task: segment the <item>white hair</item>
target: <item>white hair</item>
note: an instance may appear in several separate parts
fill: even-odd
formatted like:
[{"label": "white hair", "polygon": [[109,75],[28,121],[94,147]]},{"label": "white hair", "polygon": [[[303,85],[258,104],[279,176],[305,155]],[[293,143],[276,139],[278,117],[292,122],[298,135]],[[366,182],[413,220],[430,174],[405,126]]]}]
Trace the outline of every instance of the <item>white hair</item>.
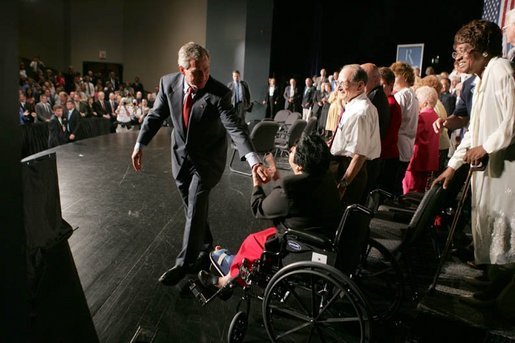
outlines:
[{"label": "white hair", "polygon": [[505,26],[506,24],[506,26],[515,24],[515,8],[512,9],[506,13]]}]

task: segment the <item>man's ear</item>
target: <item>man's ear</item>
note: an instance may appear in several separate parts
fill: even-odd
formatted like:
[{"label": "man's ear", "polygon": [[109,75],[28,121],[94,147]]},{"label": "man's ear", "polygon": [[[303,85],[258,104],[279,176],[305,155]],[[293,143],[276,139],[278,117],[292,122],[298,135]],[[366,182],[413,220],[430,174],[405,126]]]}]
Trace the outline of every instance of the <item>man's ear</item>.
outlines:
[{"label": "man's ear", "polygon": [[178,66],[179,70],[180,73],[184,75],[185,75],[185,68],[181,66]]}]

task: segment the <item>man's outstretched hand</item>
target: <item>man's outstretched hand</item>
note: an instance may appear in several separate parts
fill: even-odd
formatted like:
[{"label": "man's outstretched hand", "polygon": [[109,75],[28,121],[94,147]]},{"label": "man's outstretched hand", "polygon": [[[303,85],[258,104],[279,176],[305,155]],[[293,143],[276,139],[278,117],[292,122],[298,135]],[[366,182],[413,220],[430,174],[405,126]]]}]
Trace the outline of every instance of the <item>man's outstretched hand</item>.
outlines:
[{"label": "man's outstretched hand", "polygon": [[140,171],[142,168],[142,161],[143,151],[140,149],[135,149],[132,154],[131,160],[132,158],[132,164],[135,171]]}]

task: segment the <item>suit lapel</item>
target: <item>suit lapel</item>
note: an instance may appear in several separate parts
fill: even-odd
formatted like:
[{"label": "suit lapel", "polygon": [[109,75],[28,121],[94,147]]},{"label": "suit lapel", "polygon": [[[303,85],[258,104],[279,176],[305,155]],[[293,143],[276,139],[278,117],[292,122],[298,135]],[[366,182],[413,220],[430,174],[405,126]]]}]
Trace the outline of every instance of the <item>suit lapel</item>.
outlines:
[{"label": "suit lapel", "polygon": [[171,99],[171,113],[173,125],[177,132],[180,136],[183,141],[187,140],[186,139],[186,134],[184,124],[182,118],[182,109],[184,93],[183,91],[184,77],[181,73],[179,76],[171,86],[167,93],[169,99]]}]

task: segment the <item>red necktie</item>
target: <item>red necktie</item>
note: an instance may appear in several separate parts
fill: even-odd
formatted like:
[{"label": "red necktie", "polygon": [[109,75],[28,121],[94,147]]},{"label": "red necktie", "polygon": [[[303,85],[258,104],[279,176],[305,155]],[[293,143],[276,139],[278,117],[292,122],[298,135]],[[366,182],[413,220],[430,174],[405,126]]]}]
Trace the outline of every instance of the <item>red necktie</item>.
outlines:
[{"label": "red necktie", "polygon": [[189,118],[193,102],[193,95],[192,97],[193,92],[193,88],[189,87],[187,91],[186,96],[183,103],[183,117],[185,128],[188,128]]}]

